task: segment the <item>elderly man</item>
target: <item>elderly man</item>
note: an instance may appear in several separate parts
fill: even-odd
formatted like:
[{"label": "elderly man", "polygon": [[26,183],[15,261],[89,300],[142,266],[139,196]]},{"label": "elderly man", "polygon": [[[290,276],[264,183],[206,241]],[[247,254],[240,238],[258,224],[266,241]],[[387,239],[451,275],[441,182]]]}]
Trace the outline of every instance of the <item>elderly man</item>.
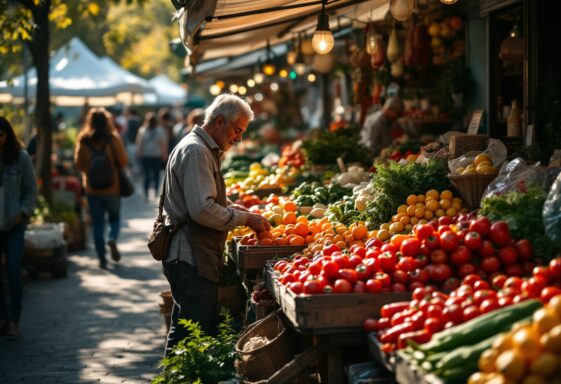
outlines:
[{"label": "elderly man", "polygon": [[392,144],[391,130],[393,123],[403,114],[403,102],[398,97],[389,97],[386,101],[382,109],[368,116],[361,131],[361,142],[372,151],[372,153],[376,155],[384,148]]},{"label": "elderly man", "polygon": [[258,232],[270,229],[270,224],[263,216],[249,212],[243,207],[232,203],[226,197],[224,181],[220,169],[221,155],[239,141],[253,117],[253,113],[248,104],[239,97],[227,93],[217,97],[205,112],[203,125],[194,127],[192,131],[180,141],[171,154],[166,167],[164,187],[164,210],[174,224],[186,219],[186,223],[173,238],[168,257],[163,263],[163,271],[169,282],[174,300],[171,325],[166,347],[166,355],[186,334],[185,328],[178,324],[178,319],[186,318],[198,322],[207,334],[215,334],[217,323],[217,295],[224,248],[228,230],[241,225],[246,225]]}]

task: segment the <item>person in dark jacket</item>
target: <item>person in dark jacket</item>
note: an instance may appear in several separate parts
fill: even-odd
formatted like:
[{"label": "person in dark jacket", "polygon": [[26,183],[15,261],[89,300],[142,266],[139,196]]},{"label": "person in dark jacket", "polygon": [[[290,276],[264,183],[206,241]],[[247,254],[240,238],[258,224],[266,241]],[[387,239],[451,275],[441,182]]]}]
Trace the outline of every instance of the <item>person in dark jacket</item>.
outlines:
[{"label": "person in dark jacket", "polygon": [[22,266],[24,246],[24,234],[27,223],[35,208],[37,195],[36,180],[31,158],[23,149],[22,143],[18,140],[10,123],[4,118],[0,116],[0,254],[6,255],[6,262],[9,291],[9,303],[6,299],[2,284],[3,270],[2,260],[0,258],[0,336],[4,335],[12,340],[20,337],[19,321],[22,308],[22,296],[23,292],[22,277]]}]

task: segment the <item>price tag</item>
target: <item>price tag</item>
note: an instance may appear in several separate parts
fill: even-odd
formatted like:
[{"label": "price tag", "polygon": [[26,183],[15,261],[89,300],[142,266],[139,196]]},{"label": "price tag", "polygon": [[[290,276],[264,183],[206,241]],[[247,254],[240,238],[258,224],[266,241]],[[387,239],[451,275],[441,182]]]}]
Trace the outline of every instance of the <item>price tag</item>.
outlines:
[{"label": "price tag", "polygon": [[527,126],[526,131],[526,147],[530,147],[533,143],[534,131],[534,126],[535,125],[531,124]]},{"label": "price tag", "polygon": [[467,134],[472,135],[474,135],[478,133],[481,123],[484,112],[483,108],[482,110],[475,110],[473,113],[468,127]]},{"label": "price tag", "polygon": [[340,157],[337,158],[337,163],[341,172],[341,173],[346,172],[346,167],[342,158]]}]

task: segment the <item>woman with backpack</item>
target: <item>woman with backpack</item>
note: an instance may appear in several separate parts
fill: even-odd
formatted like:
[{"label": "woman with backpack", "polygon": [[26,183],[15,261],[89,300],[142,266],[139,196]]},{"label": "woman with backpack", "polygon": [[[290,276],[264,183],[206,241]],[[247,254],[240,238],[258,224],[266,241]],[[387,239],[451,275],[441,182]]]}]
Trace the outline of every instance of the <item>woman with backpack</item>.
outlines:
[{"label": "woman with backpack", "polygon": [[[11,125],[4,117],[0,117],[0,336],[6,336],[7,339],[14,340],[20,337],[19,321],[22,304],[23,285],[22,280],[22,265],[24,249],[24,233],[29,218],[35,209],[37,194],[35,175],[32,162],[30,156],[22,149],[22,145],[17,138]],[[6,268],[9,290],[9,301],[6,300],[4,292],[2,253],[6,256]]]},{"label": "woman with backpack", "polygon": [[86,115],[84,126],[77,139],[74,157],[76,168],[83,173],[83,178],[91,216],[94,241],[100,267],[104,269],[108,266],[106,261],[105,224],[107,213],[109,223],[109,239],[107,243],[110,249],[111,257],[114,261],[119,261],[120,255],[117,246],[117,241],[120,229],[120,206],[121,202],[118,170],[127,166],[127,156],[123,141],[113,125],[110,113],[104,108],[92,108]]},{"label": "woman with backpack", "polygon": [[144,177],[144,192],[146,200],[148,200],[150,186],[154,185],[155,196],[159,196],[159,192],[160,176],[163,164],[167,161],[168,153],[168,138],[164,128],[158,126],[158,121],[156,115],[152,112],[148,112],[145,116],[144,125],[141,127],[137,136],[137,157],[140,158]]}]

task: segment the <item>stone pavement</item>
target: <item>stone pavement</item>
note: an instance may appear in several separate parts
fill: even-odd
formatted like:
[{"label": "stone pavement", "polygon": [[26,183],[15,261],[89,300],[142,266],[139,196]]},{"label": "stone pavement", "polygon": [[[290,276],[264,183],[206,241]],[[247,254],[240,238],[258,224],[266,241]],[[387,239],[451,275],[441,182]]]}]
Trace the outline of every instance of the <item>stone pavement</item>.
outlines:
[{"label": "stone pavement", "polygon": [[41,384],[108,383],[149,383],[157,371],[156,366],[162,355],[165,338],[165,327],[163,317],[159,312],[160,292],[169,288],[161,272],[160,264],[152,259],[145,246],[147,234],[151,228],[157,205],[156,199],[145,202],[138,187],[135,196],[123,200],[122,213],[123,224],[119,246],[123,259],[117,264],[109,260],[109,270],[100,270],[91,239],[87,250],[69,255],[69,276],[61,279],[42,278],[29,281],[24,285],[24,298],[21,325],[23,337],[16,341],[0,340],[0,384],[24,383]]}]

